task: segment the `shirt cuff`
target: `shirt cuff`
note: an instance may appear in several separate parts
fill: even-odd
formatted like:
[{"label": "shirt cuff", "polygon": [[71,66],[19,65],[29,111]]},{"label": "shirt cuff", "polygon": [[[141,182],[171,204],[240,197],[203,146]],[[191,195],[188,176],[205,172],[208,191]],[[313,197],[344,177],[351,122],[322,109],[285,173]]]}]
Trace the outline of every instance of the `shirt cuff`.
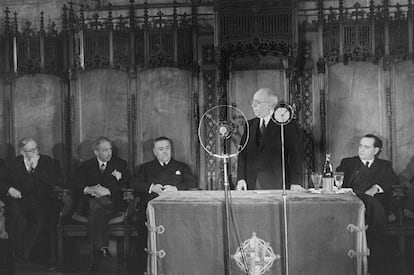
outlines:
[{"label": "shirt cuff", "polygon": [[151,194],[152,192],[152,188],[154,184],[152,183],[149,188],[148,193]]},{"label": "shirt cuff", "polygon": [[87,187],[88,189],[88,186],[86,186],[83,190],[83,192],[86,196],[86,192],[85,191]]},{"label": "shirt cuff", "polygon": [[381,186],[377,184],[373,185],[378,188],[378,192],[376,193],[384,193],[384,191],[381,187]]}]

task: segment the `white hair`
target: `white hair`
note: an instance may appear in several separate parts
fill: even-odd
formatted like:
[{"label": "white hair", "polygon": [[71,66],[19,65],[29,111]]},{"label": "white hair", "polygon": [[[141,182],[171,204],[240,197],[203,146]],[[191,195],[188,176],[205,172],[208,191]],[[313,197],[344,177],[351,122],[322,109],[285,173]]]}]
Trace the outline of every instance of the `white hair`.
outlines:
[{"label": "white hair", "polygon": [[272,107],[274,107],[276,106],[278,102],[278,98],[276,94],[269,88],[262,88],[257,91],[258,92],[263,93],[265,94],[267,99],[266,101],[270,103]]}]

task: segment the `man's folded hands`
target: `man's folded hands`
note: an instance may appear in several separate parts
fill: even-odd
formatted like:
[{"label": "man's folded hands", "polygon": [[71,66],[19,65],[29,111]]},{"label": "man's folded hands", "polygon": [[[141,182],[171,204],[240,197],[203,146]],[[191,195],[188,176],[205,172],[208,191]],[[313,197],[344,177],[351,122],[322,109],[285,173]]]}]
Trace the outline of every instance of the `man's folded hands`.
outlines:
[{"label": "man's folded hands", "polygon": [[111,193],[109,189],[98,184],[98,185],[91,186],[87,186],[84,190],[84,193],[92,196],[98,198],[103,196],[107,196],[111,195]]}]

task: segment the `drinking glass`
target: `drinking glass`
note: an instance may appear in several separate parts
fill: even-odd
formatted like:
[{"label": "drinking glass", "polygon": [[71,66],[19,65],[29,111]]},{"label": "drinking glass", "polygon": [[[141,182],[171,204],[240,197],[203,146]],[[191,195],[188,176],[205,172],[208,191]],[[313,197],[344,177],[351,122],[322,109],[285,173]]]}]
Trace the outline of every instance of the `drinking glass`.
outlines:
[{"label": "drinking glass", "polygon": [[343,182],[344,176],[344,172],[334,172],[334,176],[335,184],[339,191],[341,189]]},{"label": "drinking glass", "polygon": [[311,177],[312,182],[316,191],[317,190],[321,187],[322,176],[322,173],[320,172],[312,172]]}]

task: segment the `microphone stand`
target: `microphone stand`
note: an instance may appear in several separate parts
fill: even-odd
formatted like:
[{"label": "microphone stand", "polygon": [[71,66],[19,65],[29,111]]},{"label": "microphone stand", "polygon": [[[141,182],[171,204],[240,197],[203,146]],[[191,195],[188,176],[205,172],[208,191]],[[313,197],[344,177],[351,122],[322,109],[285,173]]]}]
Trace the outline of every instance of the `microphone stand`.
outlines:
[{"label": "microphone stand", "polygon": [[[224,178],[224,186],[225,208],[225,221],[224,219],[225,225],[225,254],[226,252],[225,259],[225,275],[231,275],[230,260],[231,260],[230,243],[230,211],[229,198],[230,186],[228,176],[228,171],[229,155],[225,153],[224,154],[223,162]],[[226,151],[225,149],[224,152]]]},{"label": "microphone stand", "polygon": [[289,261],[288,246],[288,233],[287,212],[287,203],[286,182],[285,163],[284,132],[284,123],[280,124],[281,130],[281,134],[282,166],[282,199],[283,205],[282,203],[283,217],[283,230],[284,250],[285,260],[284,262],[285,266],[285,270],[284,274],[287,275],[289,274],[289,270],[288,265]]}]

